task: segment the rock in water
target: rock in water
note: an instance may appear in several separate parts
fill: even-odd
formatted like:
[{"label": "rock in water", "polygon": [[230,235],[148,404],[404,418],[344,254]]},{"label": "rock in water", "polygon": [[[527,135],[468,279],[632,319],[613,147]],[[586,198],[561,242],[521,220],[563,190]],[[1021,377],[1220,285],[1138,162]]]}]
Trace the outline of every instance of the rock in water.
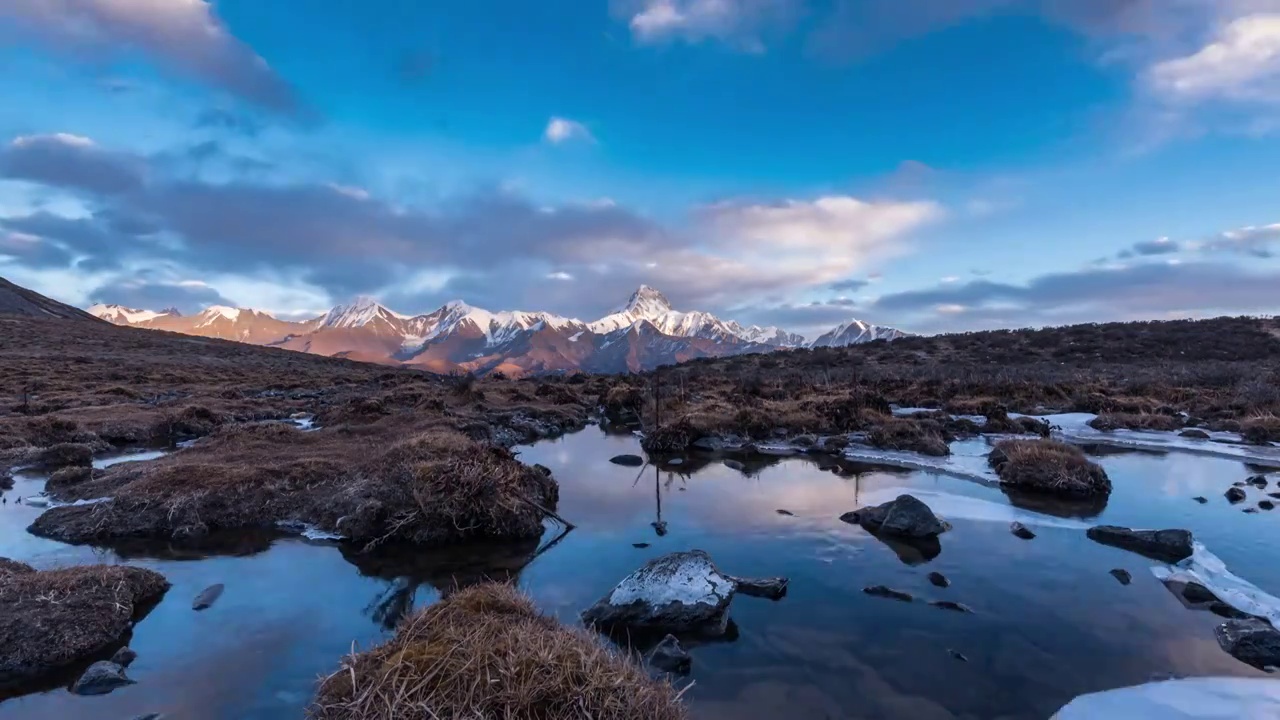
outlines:
[{"label": "rock in water", "polygon": [[123,647],[116,651],[110,661],[127,669],[134,661],[137,657],[137,653],[128,647]]},{"label": "rock in water", "polygon": [[1263,500],[1258,503],[1258,508],[1265,510],[1270,510],[1274,509],[1275,505],[1273,501],[1269,500]]},{"label": "rock in water", "polygon": [[1214,633],[1222,649],[1237,659],[1256,668],[1280,667],[1280,633],[1268,623],[1259,619],[1229,620],[1218,627]]},{"label": "rock in water", "polygon": [[908,593],[892,589],[882,585],[878,585],[864,588],[864,593],[874,596],[897,600],[905,602],[912,602],[914,598]]},{"label": "rock in water", "polygon": [[928,604],[938,608],[969,614],[973,614],[973,610],[967,606],[957,602],[946,600],[940,601],[932,601]]},{"label": "rock in water", "polygon": [[1123,585],[1128,585],[1131,583],[1132,577],[1130,573],[1126,570],[1117,568],[1109,571],[1109,573],[1119,581]]},{"label": "rock in water", "polygon": [[950,581],[942,574],[938,572],[932,572],[927,575],[928,579],[935,587],[946,588],[950,586]]},{"label": "rock in water", "polygon": [[1202,496],[1198,496],[1193,498],[1193,500],[1200,504],[1207,504],[1208,500]]},{"label": "rock in water", "polygon": [[1012,522],[1010,528],[1012,534],[1017,537],[1026,540],[1034,539],[1036,534],[1020,522]]},{"label": "rock in water", "polygon": [[644,465],[644,460],[639,456],[631,454],[621,454],[610,459],[611,463],[623,466],[632,467],[638,467]]},{"label": "rock in water", "polygon": [[700,550],[668,554],[655,559],[622,580],[611,592],[582,614],[583,621],[604,629],[623,627],[674,633],[700,631],[724,631],[727,621],[727,610],[736,590],[735,580],[720,572],[708,554]]},{"label": "rock in water", "polygon": [[133,681],[126,677],[124,667],[111,661],[98,661],[91,665],[72,686],[71,691],[76,694],[83,695],[96,695],[107,694],[120,687],[133,684]]},{"label": "rock in water", "polygon": [[1124,549],[1158,560],[1174,563],[1191,556],[1193,537],[1190,531],[1178,529],[1156,530],[1133,530],[1128,528],[1113,526],[1097,526],[1087,530],[1087,536],[1096,542]]},{"label": "rock in water", "polygon": [[793,517],[794,513],[790,511],[783,509],[776,509],[776,513],[780,515],[785,516]]},{"label": "rock in water", "polygon": [[948,652],[951,657],[962,662],[969,662],[967,657],[961,653],[953,649],[949,649]]},{"label": "rock in water", "polygon": [[1215,594],[1202,584],[1195,582],[1191,582],[1186,584],[1181,593],[1184,598],[1189,602],[1194,603],[1208,603],[1220,601]]},{"label": "rock in water", "polygon": [[691,670],[692,658],[683,648],[675,636],[668,634],[649,654],[648,659],[651,666],[666,672],[685,674]]},{"label": "rock in water", "polygon": [[847,513],[839,518],[845,523],[858,524],[871,531],[896,536],[911,538],[923,538],[934,537],[950,529],[932,511],[925,503],[910,495],[901,495],[896,499],[878,506],[863,508]]},{"label": "rock in water", "polygon": [[780,599],[786,595],[789,581],[787,578],[766,578],[760,579],[742,578],[730,576],[736,585],[737,591],[745,595],[775,600]]},{"label": "rock in water", "polygon": [[1180,436],[1185,438],[1200,439],[1209,439],[1210,435],[1205,431],[1198,429],[1186,429],[1179,433]]},{"label": "rock in water", "polygon": [[724,466],[739,472],[747,472],[747,466],[743,463],[739,461],[731,459],[726,459],[721,461]]},{"label": "rock in water", "polygon": [[1239,487],[1230,487],[1224,494],[1227,500],[1234,504],[1245,500],[1246,494],[1244,490]]},{"label": "rock in water", "polygon": [[224,585],[219,583],[211,586],[207,588],[198,595],[193,602],[192,609],[198,611],[209,608],[220,597],[224,590]]},{"label": "rock in water", "polygon": [[1265,476],[1261,475],[1250,476],[1246,481],[1247,483],[1257,488],[1262,489],[1267,487],[1268,481]]}]

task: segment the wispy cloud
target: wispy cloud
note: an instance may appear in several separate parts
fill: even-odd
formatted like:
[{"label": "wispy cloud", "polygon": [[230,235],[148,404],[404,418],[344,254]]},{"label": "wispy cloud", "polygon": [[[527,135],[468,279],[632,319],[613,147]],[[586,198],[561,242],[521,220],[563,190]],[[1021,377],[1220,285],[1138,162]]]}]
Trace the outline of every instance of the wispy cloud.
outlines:
[{"label": "wispy cloud", "polygon": [[543,134],[543,139],[547,142],[554,144],[561,144],[577,140],[591,143],[595,143],[595,138],[588,128],[581,122],[561,117],[554,117],[549,120]]}]

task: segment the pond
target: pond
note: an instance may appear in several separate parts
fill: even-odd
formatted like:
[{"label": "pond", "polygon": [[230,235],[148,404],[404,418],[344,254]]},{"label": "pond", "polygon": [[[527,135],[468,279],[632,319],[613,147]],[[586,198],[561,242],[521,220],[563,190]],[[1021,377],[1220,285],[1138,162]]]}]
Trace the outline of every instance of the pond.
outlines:
[{"label": "pond", "polygon": [[[1272,492],[1280,474],[1226,458],[1180,453],[1097,451],[1115,486],[1106,504],[1068,506],[1004,494],[998,487],[931,472],[803,458],[762,458],[735,469],[713,459],[688,458],[680,467],[627,468],[609,463],[609,457],[640,452],[635,438],[591,429],[519,450],[523,461],[549,466],[561,485],[558,513],[578,526],[562,538],[550,523],[541,543],[359,555],[335,543],[260,534],[239,534],[202,550],[152,543],[108,549],[69,546],[30,536],[24,529],[42,510],[13,502],[40,490],[42,478],[22,474],[0,509],[0,554],[44,568],[77,563],[126,561],[163,572],[174,585],[162,603],[136,627],[130,646],[140,654],[129,673],[138,683],[102,697],[81,698],[60,689],[6,700],[0,709],[6,719],[127,718],[154,711],[185,720],[293,718],[302,716],[318,677],[337,668],[341,655],[384,639],[404,611],[430,603],[453,584],[485,576],[514,579],[546,611],[569,623],[628,573],[660,554],[700,547],[731,575],[790,577],[789,594],[778,602],[739,596],[730,609],[734,632],[712,644],[693,647],[692,686],[685,695],[696,718],[1044,719],[1077,695],[1175,676],[1267,676],[1224,653],[1213,638],[1218,616],[1186,607],[1150,571],[1159,563],[1087,540],[1082,529],[1093,524],[1187,528],[1234,572],[1268,593],[1280,595],[1280,565],[1272,561],[1280,535],[1280,511],[1246,514],[1267,492],[1249,487],[1247,503],[1231,506],[1222,495],[1231,484],[1264,470]],[[937,555],[885,543],[837,518],[863,504],[890,500],[903,490],[919,495],[952,524]],[[193,613],[191,599],[214,582],[227,588],[213,608]],[[917,602],[905,603],[864,594],[870,585],[884,585],[913,594]],[[1015,514],[1038,533],[1033,541],[1013,537],[1007,525]],[[932,607],[925,600],[953,600],[974,610],[970,615]],[[935,570],[950,579],[950,588],[934,587],[926,577]],[[1127,587],[1108,572],[1117,567],[1132,573]]]}]

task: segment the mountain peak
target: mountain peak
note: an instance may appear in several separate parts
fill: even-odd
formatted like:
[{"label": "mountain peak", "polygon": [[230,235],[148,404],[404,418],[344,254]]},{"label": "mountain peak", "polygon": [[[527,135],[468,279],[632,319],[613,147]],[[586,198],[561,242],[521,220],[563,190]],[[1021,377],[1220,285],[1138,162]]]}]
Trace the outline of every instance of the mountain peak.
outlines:
[{"label": "mountain peak", "polygon": [[642,284],[631,296],[624,310],[641,317],[650,317],[671,311],[672,307],[669,300],[660,291],[647,285]]}]

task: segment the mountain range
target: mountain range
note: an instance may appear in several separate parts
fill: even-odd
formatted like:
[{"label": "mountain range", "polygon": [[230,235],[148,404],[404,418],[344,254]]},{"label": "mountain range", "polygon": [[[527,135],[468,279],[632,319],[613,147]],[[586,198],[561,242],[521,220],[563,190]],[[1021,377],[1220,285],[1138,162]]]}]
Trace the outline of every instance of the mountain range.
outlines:
[{"label": "mountain range", "polygon": [[850,320],[808,344],[802,336],[774,327],[743,326],[702,311],[678,312],[660,291],[641,285],[624,305],[596,321],[586,322],[543,312],[491,312],[455,300],[430,313],[410,316],[396,313],[369,297],[359,297],[314,319],[297,322],[279,320],[267,312],[214,305],[188,317],[173,309],[156,311],[98,304],[87,309],[90,314],[114,324],[204,336],[365,361],[406,366],[436,372],[488,372],[498,370],[512,376],[577,370],[606,373],[639,371],[696,358],[766,352],[803,347],[834,347],[904,337],[901,330]]}]

